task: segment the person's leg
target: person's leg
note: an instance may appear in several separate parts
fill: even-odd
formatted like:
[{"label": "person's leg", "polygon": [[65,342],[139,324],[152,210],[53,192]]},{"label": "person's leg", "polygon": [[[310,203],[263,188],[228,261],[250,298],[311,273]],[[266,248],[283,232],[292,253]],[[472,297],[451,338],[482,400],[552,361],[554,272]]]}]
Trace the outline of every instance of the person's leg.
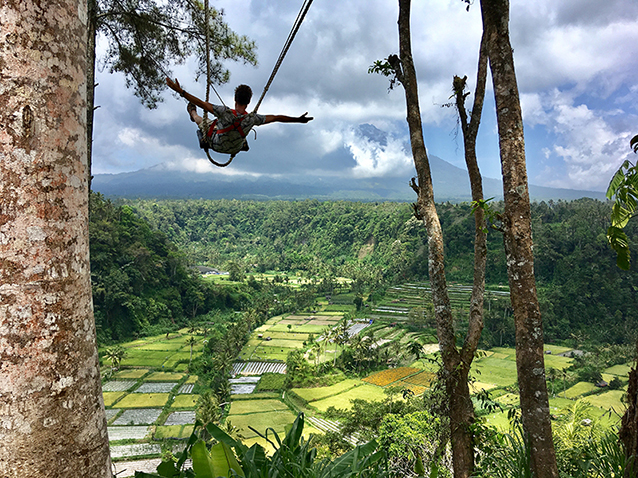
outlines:
[{"label": "person's leg", "polygon": [[191,121],[195,122],[198,126],[203,120],[203,118],[197,114],[197,110],[196,106],[192,103],[187,104],[187,111],[189,114]]}]

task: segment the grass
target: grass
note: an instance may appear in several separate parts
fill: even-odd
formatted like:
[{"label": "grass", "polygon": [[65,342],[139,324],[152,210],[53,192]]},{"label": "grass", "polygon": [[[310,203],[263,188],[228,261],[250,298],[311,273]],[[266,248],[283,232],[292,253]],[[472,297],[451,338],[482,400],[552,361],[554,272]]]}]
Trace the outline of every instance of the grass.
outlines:
[{"label": "grass", "polygon": [[238,415],[230,414],[226,420],[230,420],[233,425],[241,429],[241,433],[245,438],[258,437],[257,433],[249,429],[249,425],[264,435],[267,428],[272,428],[279,432],[284,432],[285,426],[292,423],[296,417],[293,413],[286,409],[286,410]]},{"label": "grass", "polygon": [[563,370],[569,367],[573,363],[573,359],[571,358],[554,355],[545,355],[544,358],[545,365],[545,369],[554,368],[558,370]]},{"label": "grass", "polygon": [[111,406],[120,398],[126,394],[126,392],[103,392],[103,396],[104,404],[107,408]]},{"label": "grass", "polygon": [[388,369],[374,373],[363,379],[366,382],[379,386],[384,387],[419,372],[419,369],[408,367],[396,367],[398,368]]},{"label": "grass", "polygon": [[613,409],[616,412],[620,414],[624,413],[626,406],[621,400],[625,393],[623,390],[612,390],[601,394],[588,396],[583,399],[592,405],[607,410]]},{"label": "grass", "polygon": [[256,387],[256,391],[264,391],[279,390],[283,389],[286,377],[284,374],[274,373],[266,373],[262,374],[261,378]]},{"label": "grass", "polygon": [[[165,366],[168,368],[173,368],[178,362],[183,360],[188,361],[190,358],[190,352],[178,352],[171,355],[166,359]],[[193,353],[193,359],[198,355]]]},{"label": "grass", "polygon": [[288,410],[288,406],[278,400],[268,399],[263,400],[245,400],[232,402],[230,411],[230,415],[241,415],[275,411]]},{"label": "grass", "polygon": [[546,344],[544,346],[544,350],[547,351],[551,351],[553,355],[569,352],[573,350],[572,348],[554,345]]},{"label": "grass", "polygon": [[472,394],[478,393],[482,391],[489,390],[497,387],[498,386],[492,383],[486,383],[478,381],[474,382],[470,383],[470,390]]},{"label": "grass", "polygon": [[619,364],[621,365],[616,365],[609,368],[604,371],[605,373],[615,375],[626,378],[628,376],[630,369],[631,368],[629,364]]},{"label": "grass", "polygon": [[566,398],[574,399],[579,397],[585,394],[597,390],[594,384],[587,382],[578,382],[578,383],[566,390],[564,394]]},{"label": "grass", "polygon": [[167,342],[159,341],[161,342],[157,342],[141,345],[143,346],[138,347],[138,350],[165,351],[176,351],[183,347],[183,344],[175,341]]},{"label": "grass", "polygon": [[184,374],[179,373],[165,372],[154,372],[144,379],[146,381],[163,382],[177,382],[183,378]]},{"label": "grass", "polygon": [[309,402],[321,399],[341,393],[358,386],[364,385],[362,381],[357,379],[347,379],[343,381],[327,387],[307,388],[302,388],[294,389],[295,393],[305,400]]},{"label": "grass", "polygon": [[231,401],[247,401],[265,399],[279,399],[281,396],[281,394],[277,392],[262,392],[258,393],[246,394],[241,394],[231,395]]},{"label": "grass", "polygon": [[127,357],[120,363],[124,366],[139,367],[161,367],[165,360],[172,353],[168,352],[152,351],[136,348],[136,349],[127,349]]},{"label": "grass", "polygon": [[506,386],[514,384],[517,380],[516,364],[514,360],[495,358],[498,352],[493,355],[473,362],[472,370],[475,372],[475,378],[483,383],[490,384],[494,384],[498,386]]},{"label": "grass", "polygon": [[180,395],[176,395],[171,405],[171,408],[196,408],[198,399],[199,399],[199,395],[195,394],[182,394]]},{"label": "grass", "polygon": [[169,393],[154,393],[150,394],[142,393],[130,393],[119,401],[118,403],[114,405],[114,408],[148,408],[163,407],[169,399]]},{"label": "grass", "polygon": [[192,425],[170,425],[166,426],[157,426],[153,435],[155,440],[170,439],[179,439],[188,438],[192,433],[194,426]]},{"label": "grass", "polygon": [[128,370],[124,370],[120,371],[113,376],[114,379],[139,379],[145,375],[150,371],[147,369],[130,369]]},{"label": "grass", "polygon": [[193,384],[197,382],[198,378],[198,376],[196,375],[190,375],[186,381],[185,383],[188,384]]},{"label": "grass", "polygon": [[262,341],[260,347],[286,348],[294,348],[294,349],[303,347],[303,340],[285,339],[273,339],[269,341]]},{"label": "grass", "polygon": [[351,401],[357,398],[370,401],[380,401],[385,399],[386,395],[382,388],[372,385],[365,384],[336,395],[313,402],[311,405],[320,411],[325,412],[331,405],[338,409],[351,409]]},{"label": "grass", "polygon": [[252,361],[257,359],[262,360],[276,360],[285,361],[287,357],[288,352],[295,349],[286,349],[288,348],[281,349],[277,349],[269,347],[258,347],[255,351],[252,357]]}]

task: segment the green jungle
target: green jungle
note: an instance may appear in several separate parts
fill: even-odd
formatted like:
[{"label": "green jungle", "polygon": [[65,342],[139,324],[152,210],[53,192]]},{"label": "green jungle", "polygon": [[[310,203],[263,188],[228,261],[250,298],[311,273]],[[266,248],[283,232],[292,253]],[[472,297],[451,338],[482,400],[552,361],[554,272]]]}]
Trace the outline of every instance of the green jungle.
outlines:
[{"label": "green jungle", "polygon": [[[110,200],[92,193],[90,204],[91,266],[94,304],[112,457],[115,463],[161,456],[160,476],[191,476],[181,469],[186,459],[226,464],[210,476],[232,476],[254,465],[254,476],[269,476],[300,467],[294,476],[451,476],[450,437],[434,311],[428,280],[428,241],[422,222],[414,218],[410,204],[298,201]],[[627,464],[617,439],[638,328],[638,279],[634,271],[619,270],[605,234],[611,211],[610,204],[586,200],[532,203],[535,268],[545,336],[545,367],[560,476],[620,477]],[[475,418],[476,476],[529,476],[529,451],[520,420],[514,327],[501,233],[489,231],[483,332],[469,379]],[[470,204],[438,204],[445,242],[447,278],[459,348],[467,331],[472,279],[474,221]],[[627,235],[637,237],[635,222],[627,226]]]}]

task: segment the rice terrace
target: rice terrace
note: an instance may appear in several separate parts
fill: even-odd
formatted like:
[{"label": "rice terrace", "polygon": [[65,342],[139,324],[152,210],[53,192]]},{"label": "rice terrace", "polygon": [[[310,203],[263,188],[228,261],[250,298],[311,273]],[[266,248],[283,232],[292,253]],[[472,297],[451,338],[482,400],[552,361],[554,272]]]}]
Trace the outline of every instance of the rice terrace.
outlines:
[{"label": "rice terrace", "polygon": [[[415,309],[422,307],[428,295],[427,286],[419,284],[407,284],[390,289],[382,301],[369,307],[355,319],[343,318],[355,308],[349,304],[339,305],[339,296],[319,300],[315,311],[274,316],[252,332],[232,367],[231,402],[224,407],[223,423],[233,427],[246,445],[258,442],[272,452],[272,446],[256,432],[264,434],[268,428],[282,435],[300,411],[306,414],[308,423],[304,431],[305,436],[339,430],[339,423],[324,416],[329,408],[349,409],[354,399],[382,401],[391,397],[401,401],[406,390],[415,396],[421,395],[436,379],[436,366],[433,360],[439,350],[432,328],[414,332],[407,326]],[[113,459],[124,475],[135,468],[126,464],[132,460],[159,458],[164,450],[179,450],[193,430],[200,389],[198,377],[188,373],[189,362],[202,351],[206,338],[201,330],[182,329],[176,333],[144,338],[122,344],[126,353],[119,370],[105,376],[103,392]],[[366,335],[372,341],[370,347],[384,351],[389,358],[386,367],[363,376],[349,375],[336,376],[331,383],[310,388],[296,387],[285,391],[286,360],[290,351],[300,351],[307,362],[317,364],[334,361],[343,351],[343,343],[332,339],[340,328],[348,338]],[[484,414],[487,423],[505,429],[509,426],[508,409],[518,404],[515,350],[509,346],[481,350],[474,361],[472,388],[474,394],[489,390],[490,398],[502,408]],[[624,390],[607,390],[584,380],[567,389],[553,389],[550,401],[552,415],[561,416],[580,399],[586,402],[592,414],[609,424],[616,423],[625,406],[620,400]],[[546,368],[557,376],[566,374],[578,351],[568,347],[545,345]],[[467,309],[470,291],[464,286],[452,286],[454,307]],[[608,368],[601,376],[608,384],[617,377],[624,378],[628,370],[627,363]],[[417,359],[404,350],[416,338],[423,344],[423,355]],[[487,296],[507,298],[506,290],[487,291]],[[357,443],[357,436],[347,436],[346,440],[353,444]]]}]

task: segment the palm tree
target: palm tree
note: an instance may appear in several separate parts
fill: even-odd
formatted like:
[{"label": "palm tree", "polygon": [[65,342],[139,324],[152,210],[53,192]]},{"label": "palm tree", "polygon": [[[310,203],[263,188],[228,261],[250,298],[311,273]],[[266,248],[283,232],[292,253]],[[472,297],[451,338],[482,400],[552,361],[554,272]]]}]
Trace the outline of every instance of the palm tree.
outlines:
[{"label": "palm tree", "polygon": [[315,356],[315,367],[316,365],[317,367],[320,356],[321,350],[321,344],[317,342],[314,342],[311,348]]},{"label": "palm tree", "polygon": [[116,346],[106,349],[105,353],[105,357],[112,362],[112,368],[118,370],[121,362],[128,354],[126,350],[120,345],[116,345]]},{"label": "palm tree", "polygon": [[415,356],[417,361],[420,360],[422,352],[423,352],[423,345],[417,340],[412,340],[407,346],[407,350],[410,354]]},{"label": "palm tree", "polygon": [[187,339],[186,344],[190,346],[189,369],[192,360],[193,348],[197,343],[197,339],[196,339],[192,336]]}]

